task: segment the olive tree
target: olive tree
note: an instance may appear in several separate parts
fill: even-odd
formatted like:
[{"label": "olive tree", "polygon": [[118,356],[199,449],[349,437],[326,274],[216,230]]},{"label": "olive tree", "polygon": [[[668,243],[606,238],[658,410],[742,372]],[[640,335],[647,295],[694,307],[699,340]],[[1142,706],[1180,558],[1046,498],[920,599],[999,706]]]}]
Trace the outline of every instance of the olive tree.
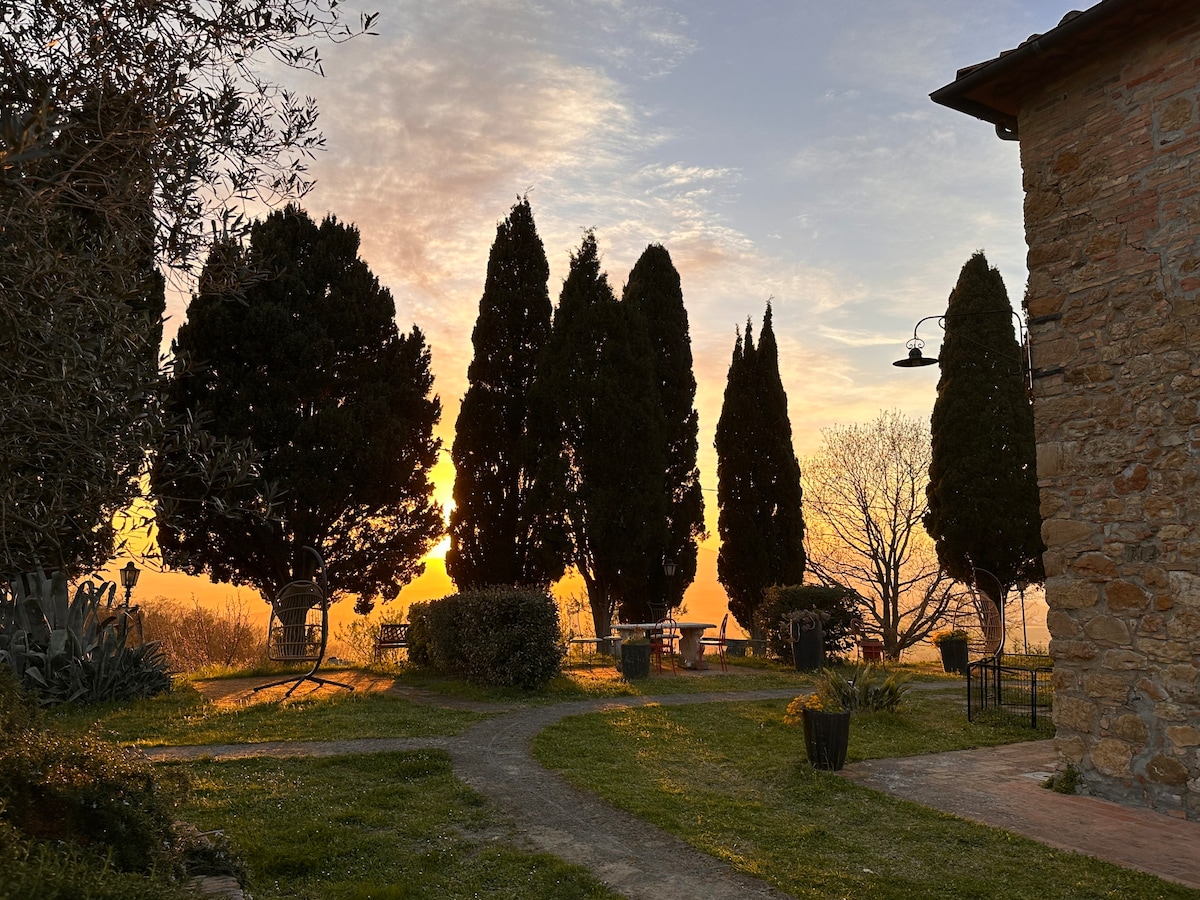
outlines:
[{"label": "olive tree", "polygon": [[320,70],[317,39],[339,40],[370,27],[372,16],[353,28],[342,24],[336,0],[242,0],[236,4],[183,0],[40,0],[0,7],[0,346],[0,573],[24,572],[39,564],[78,573],[107,559],[114,549],[113,517],[139,494],[148,448],[169,428],[172,440],[190,448],[197,475],[213,487],[254,476],[243,448],[220,447],[190,422],[167,423],[156,402],[164,269],[188,273],[214,235],[231,235],[245,224],[236,210],[247,201],[271,203],[306,192],[305,160],[322,145],[313,102],[289,92],[263,74],[268,64]]}]

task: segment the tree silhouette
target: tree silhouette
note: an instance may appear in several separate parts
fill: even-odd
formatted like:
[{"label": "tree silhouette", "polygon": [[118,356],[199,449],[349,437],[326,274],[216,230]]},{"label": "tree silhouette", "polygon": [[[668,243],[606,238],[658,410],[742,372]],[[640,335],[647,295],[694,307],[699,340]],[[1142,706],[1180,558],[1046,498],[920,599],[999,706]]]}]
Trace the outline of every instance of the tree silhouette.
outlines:
[{"label": "tree silhouette", "polygon": [[[359,232],[329,216],[318,226],[300,209],[291,205],[254,225],[248,247],[226,244],[213,250],[173,347],[182,369],[168,384],[170,406],[204,424],[218,438],[248,441],[260,455],[262,478],[274,488],[278,516],[223,515],[202,501],[207,486],[196,478],[178,477],[179,448],[163,447],[154,478],[165,561],[192,574],[208,573],[214,581],[250,584],[268,598],[305,567],[303,548],[311,545],[323,554],[334,591],[358,594],[358,612],[368,612],[379,594],[392,596],[424,568],[420,560],[443,531],[440,509],[432,502],[429,476],[441,443],[431,436],[441,408],[431,391],[430,354],[420,330],[397,334],[392,297],[358,256]],[[261,273],[235,300],[230,294],[230,269],[242,267]]]},{"label": "tree silhouette", "polygon": [[714,443],[718,458],[718,529],[722,544],[718,559],[718,578],[729,596],[729,608],[740,625],[759,638],[753,615],[768,586],[801,584],[805,568],[804,525],[801,503],[800,469],[792,447],[792,434],[786,396],[778,369],[778,352],[772,326],[772,310],[768,303],[758,347],[754,346],[751,325],[748,321],[745,336],[736,341]]},{"label": "tree silhouette", "polygon": [[[164,286],[157,266],[188,268],[202,259],[216,225],[236,232],[241,220],[229,211],[251,196],[272,201],[303,194],[305,162],[320,145],[315,106],[266,78],[267,66],[321,70],[315,40],[351,36],[337,8],[323,0],[256,0],[248,4],[200,4],[187,0],[42,0],[5,4],[0,31],[0,222],[0,431],[0,573],[26,571],[38,564],[77,575],[105,562],[114,551],[113,517],[142,494],[149,450],[167,429],[187,452],[193,471],[213,484],[229,475],[245,483],[253,466],[190,431],[188,423],[163,420],[157,394]],[[364,16],[360,30],[369,30],[374,16]]]},{"label": "tree silhouette", "polygon": [[619,599],[645,572],[647,549],[665,545],[666,507],[662,488],[666,462],[661,411],[653,364],[653,351],[640,315],[630,315],[630,306],[617,302],[601,268],[595,236],[589,232],[573,258],[554,318],[553,328],[535,387],[533,402],[543,440],[536,490],[549,546],[555,542],[554,528],[560,527],[570,563],[579,571],[586,585],[596,636],[608,636]]},{"label": "tree silhouette", "polygon": [[939,564],[952,578],[975,584],[977,568],[994,575],[999,584],[985,577],[976,584],[1001,608],[1008,589],[1019,581],[1044,582],[1032,406],[1023,375],[1023,354],[1014,334],[1013,313],[1001,276],[980,251],[965,264],[949,300],[945,320],[945,337],[939,357],[941,375],[931,421],[932,449],[925,528],[936,543]]},{"label": "tree silhouette", "polygon": [[[644,570],[640,579],[631,575],[621,603],[621,617],[627,621],[646,621],[650,618],[649,599],[667,597],[671,605],[679,605],[685,590],[695,578],[697,566],[697,544],[704,531],[704,505],[697,464],[698,444],[698,415],[694,407],[696,389],[687,316],[679,276],[665,247],[654,243],[646,248],[632,270],[621,299],[629,315],[639,315],[653,349],[654,372],[663,419],[662,433],[666,466],[662,489],[666,511],[666,523],[663,546],[646,548],[643,558]],[[668,558],[676,563],[675,575],[667,580],[661,563]]]},{"label": "tree silhouette", "polygon": [[537,447],[531,428],[529,398],[540,354],[550,334],[552,309],[547,288],[549,268],[527,199],[521,199],[499,226],[491,249],[486,280],[473,335],[474,357],[467,372],[469,385],[460,409],[452,453],[456,471],[450,527],[451,545],[446,557],[447,572],[461,591],[491,585],[530,585],[546,588],[563,574],[562,555],[546,549],[540,542],[531,497]]}]

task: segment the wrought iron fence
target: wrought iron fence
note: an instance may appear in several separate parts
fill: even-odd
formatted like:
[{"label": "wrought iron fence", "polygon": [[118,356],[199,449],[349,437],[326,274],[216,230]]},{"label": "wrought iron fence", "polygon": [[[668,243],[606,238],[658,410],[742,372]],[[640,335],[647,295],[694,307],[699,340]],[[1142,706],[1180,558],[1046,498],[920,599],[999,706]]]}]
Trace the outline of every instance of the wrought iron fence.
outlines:
[{"label": "wrought iron fence", "polygon": [[1004,655],[990,657],[973,662],[968,666],[967,683],[968,719],[972,720],[977,713],[993,710],[999,715],[1027,721],[1031,728],[1037,728],[1039,713],[1044,717],[1049,714],[1053,702],[1052,657],[1031,655],[1019,656]]}]

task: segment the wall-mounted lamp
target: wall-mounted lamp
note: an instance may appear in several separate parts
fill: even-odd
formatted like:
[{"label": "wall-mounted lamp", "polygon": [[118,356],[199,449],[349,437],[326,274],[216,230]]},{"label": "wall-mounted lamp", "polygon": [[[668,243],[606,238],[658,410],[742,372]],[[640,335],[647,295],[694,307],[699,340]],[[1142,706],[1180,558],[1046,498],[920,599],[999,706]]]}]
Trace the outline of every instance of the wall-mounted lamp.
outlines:
[{"label": "wall-mounted lamp", "polygon": [[[947,318],[954,318],[1001,314],[999,310],[989,311],[954,313],[925,317],[919,320],[914,327],[913,337],[905,343],[909,353],[905,358],[892,362],[895,367],[909,368],[922,367],[937,364],[941,361],[936,357],[926,357],[921,353],[925,345],[918,335],[918,330],[923,323],[936,320],[944,332]],[[1021,359],[1019,360],[1017,373],[1025,375],[1028,387],[1032,387],[1032,370],[1029,355],[1028,334],[1023,319],[1013,310],[1007,310],[1016,320],[1020,347]],[[969,342],[976,344],[986,351],[990,348],[968,338],[963,338]]]}]

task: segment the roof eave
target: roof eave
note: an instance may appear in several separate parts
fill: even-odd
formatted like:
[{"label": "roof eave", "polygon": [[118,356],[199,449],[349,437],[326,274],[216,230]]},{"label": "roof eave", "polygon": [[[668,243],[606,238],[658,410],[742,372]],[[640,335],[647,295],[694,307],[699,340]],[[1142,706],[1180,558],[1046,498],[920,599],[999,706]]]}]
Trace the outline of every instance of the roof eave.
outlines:
[{"label": "roof eave", "polygon": [[1005,79],[1015,78],[1017,73],[1090,30],[1121,10],[1136,5],[1140,0],[1102,0],[1098,4],[1084,11],[1042,35],[1035,36],[1014,50],[972,68],[954,81],[929,94],[933,102],[989,122],[1015,136],[1017,126],[1017,115],[1015,111],[1000,109],[978,96],[990,93],[986,89]]}]

